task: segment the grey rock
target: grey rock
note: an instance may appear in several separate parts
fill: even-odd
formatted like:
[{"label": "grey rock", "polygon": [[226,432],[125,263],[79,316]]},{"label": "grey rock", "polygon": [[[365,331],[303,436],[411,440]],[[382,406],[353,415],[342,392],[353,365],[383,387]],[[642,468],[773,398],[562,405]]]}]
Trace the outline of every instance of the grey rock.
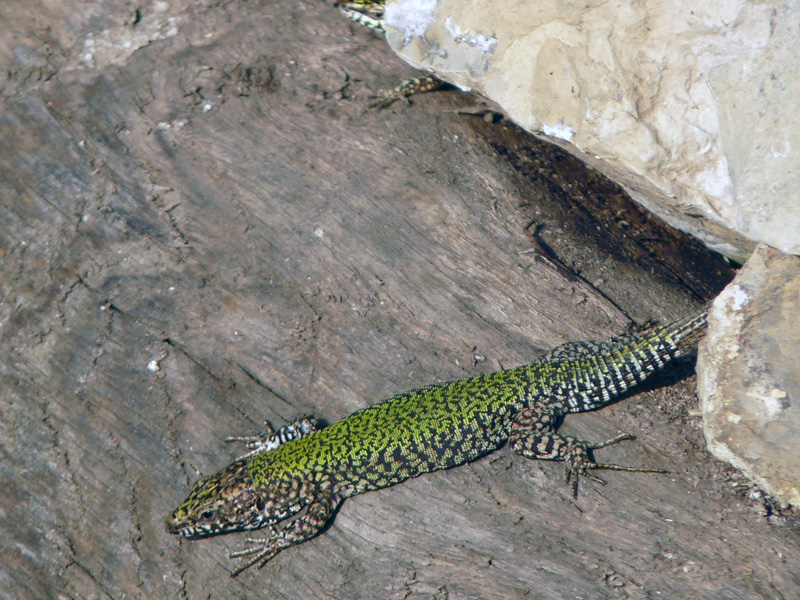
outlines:
[{"label": "grey rock", "polygon": [[717,457],[734,465],[761,488],[785,503],[800,506],[800,373],[798,366],[800,351],[800,258],[761,245],[733,281],[713,303],[710,314],[708,335],[701,345],[698,360],[698,391],[701,401],[705,435],[710,451]]}]

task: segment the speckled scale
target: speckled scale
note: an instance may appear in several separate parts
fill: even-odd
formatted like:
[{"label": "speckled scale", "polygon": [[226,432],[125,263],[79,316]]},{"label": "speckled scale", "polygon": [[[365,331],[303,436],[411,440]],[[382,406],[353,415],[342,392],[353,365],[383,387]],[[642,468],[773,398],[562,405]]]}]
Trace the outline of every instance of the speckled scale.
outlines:
[{"label": "speckled scale", "polygon": [[394,484],[423,473],[464,463],[496,448],[503,442],[511,413],[523,405],[525,392],[530,386],[526,367],[470,379],[413,390],[361,410],[334,425],[263,455],[253,457],[248,465],[256,481],[274,481],[300,470],[309,469],[329,474],[336,490],[345,496]]},{"label": "speckled scale", "polygon": [[511,437],[512,447],[524,457],[566,461],[576,495],[578,474],[602,482],[587,469],[643,470],[593,463],[588,452],[630,437],[625,435],[601,444],[589,444],[554,432],[556,418],[570,412],[583,412],[603,406],[672,361],[696,343],[707,320],[705,313],[612,342],[565,344],[531,365],[448,383],[437,384],[406,392],[361,410],[327,428],[284,441],[277,447],[248,457],[197,483],[185,502],[166,519],[167,530],[191,538],[274,525],[308,507],[307,512],[264,540],[249,541],[255,546],[234,554],[249,561],[233,573],[237,573],[319,533],[345,497],[395,484],[417,475],[462,464],[496,449]]},{"label": "speckled scale", "polygon": [[361,410],[332,426],[250,459],[248,466],[256,482],[270,482],[301,473],[324,472],[333,484],[333,489],[343,497],[395,484],[424,473],[465,463],[495,449],[506,441],[512,416],[532,404],[551,404],[557,414],[590,410],[607,403],[680,354],[679,341],[706,322],[702,315],[643,333],[637,337],[622,338],[612,342],[566,344],[549,355],[550,361],[448,383],[433,385],[403,393]]}]

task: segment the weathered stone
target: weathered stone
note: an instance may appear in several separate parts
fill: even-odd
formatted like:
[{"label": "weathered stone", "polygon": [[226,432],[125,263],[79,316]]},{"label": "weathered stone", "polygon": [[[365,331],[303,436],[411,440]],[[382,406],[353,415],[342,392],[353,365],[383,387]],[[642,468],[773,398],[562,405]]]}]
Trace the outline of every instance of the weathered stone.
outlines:
[{"label": "weathered stone", "polygon": [[698,362],[698,390],[701,400],[705,434],[709,449],[719,458],[736,466],[763,489],[785,502],[800,506],[800,376],[797,359],[800,350],[800,259],[762,245],[757,249],[736,278],[712,305],[709,332],[701,347]]},{"label": "weathered stone", "polygon": [[695,235],[715,249],[738,260],[744,259],[760,240],[789,253],[800,253],[800,205],[793,200],[800,185],[800,121],[794,100],[800,93],[800,69],[797,59],[800,13],[797,2],[746,2],[742,0],[704,5],[688,0],[652,0],[645,3],[623,0],[571,2],[560,0],[502,0],[486,3],[458,0],[392,0],[386,10],[390,45],[407,61],[465,89],[473,89],[498,103],[515,122],[575,154],[625,187],[634,199],[675,226]]},{"label": "weathered stone", "polygon": [[[339,17],[329,2],[272,2],[0,1],[0,425],[0,598],[155,598],[430,599],[433,595],[491,600],[603,598],[786,598],[798,585],[800,538],[788,527],[772,528],[718,476],[720,464],[701,450],[701,435],[685,408],[693,396],[691,379],[638,395],[594,414],[570,415],[562,431],[596,442],[629,431],[639,440],[602,450],[598,458],[623,464],[666,468],[677,475],[606,473],[609,485],[582,484],[579,501],[573,500],[560,464],[525,460],[507,448],[474,463],[346,501],[328,532],[233,580],[227,554],[265,531],[187,542],[165,532],[163,519],[197,478],[230,462],[242,450],[223,441],[310,413],[331,422],[397,391],[520,364],[561,342],[623,333],[628,321],[685,316],[729,279],[726,264],[628,203],[616,187],[551,145],[540,143],[507,124],[457,115],[465,101],[456,94],[429,95],[409,109],[367,111],[370,93],[410,74],[375,35]],[[671,381],[690,375],[686,364]]]}]

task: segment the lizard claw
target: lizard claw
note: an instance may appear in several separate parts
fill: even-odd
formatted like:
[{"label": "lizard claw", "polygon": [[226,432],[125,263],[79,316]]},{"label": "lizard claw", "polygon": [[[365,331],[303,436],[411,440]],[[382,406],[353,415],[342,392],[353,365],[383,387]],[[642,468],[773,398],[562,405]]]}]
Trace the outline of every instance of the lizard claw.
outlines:
[{"label": "lizard claw", "polygon": [[231,577],[234,578],[247,569],[257,564],[259,568],[263,567],[266,563],[279,553],[280,549],[280,537],[278,532],[272,525],[270,528],[270,536],[267,538],[246,538],[244,541],[252,546],[230,553],[229,558],[243,558],[253,556],[251,558],[231,572]]},{"label": "lizard claw", "polygon": [[571,484],[573,497],[577,500],[578,494],[578,484],[580,476],[602,485],[608,484],[605,480],[590,471],[598,469],[631,472],[653,473],[666,474],[670,471],[656,468],[644,468],[623,466],[614,464],[598,463],[591,457],[590,452],[596,449],[603,448],[618,442],[635,439],[635,436],[628,434],[623,434],[597,444],[575,444],[569,451],[565,459],[567,467],[566,474],[566,483]]},{"label": "lizard claw", "polygon": [[314,417],[306,415],[277,430],[274,429],[270,422],[265,420],[265,431],[253,436],[238,436],[225,438],[225,442],[243,442],[250,451],[240,456],[235,460],[242,460],[261,453],[270,451],[291,440],[300,438],[318,430],[318,422]]},{"label": "lizard claw", "polygon": [[584,446],[580,445],[576,445],[570,451],[565,460],[566,464],[566,483],[571,485],[573,498],[578,499],[578,494],[579,480],[581,476],[601,485],[605,485],[608,483],[598,476],[590,472],[590,470],[598,467],[597,463],[590,457],[588,449]]}]

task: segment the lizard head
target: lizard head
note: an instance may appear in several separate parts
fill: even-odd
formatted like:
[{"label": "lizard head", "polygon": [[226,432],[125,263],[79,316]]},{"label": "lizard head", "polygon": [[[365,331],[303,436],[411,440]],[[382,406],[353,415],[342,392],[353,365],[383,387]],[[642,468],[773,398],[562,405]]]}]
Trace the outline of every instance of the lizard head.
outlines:
[{"label": "lizard head", "polygon": [[191,539],[201,538],[231,532],[258,528],[267,524],[264,502],[259,497],[255,489],[245,461],[239,460],[211,476],[200,479],[195,485],[185,501],[168,516],[165,522],[167,531]]}]

